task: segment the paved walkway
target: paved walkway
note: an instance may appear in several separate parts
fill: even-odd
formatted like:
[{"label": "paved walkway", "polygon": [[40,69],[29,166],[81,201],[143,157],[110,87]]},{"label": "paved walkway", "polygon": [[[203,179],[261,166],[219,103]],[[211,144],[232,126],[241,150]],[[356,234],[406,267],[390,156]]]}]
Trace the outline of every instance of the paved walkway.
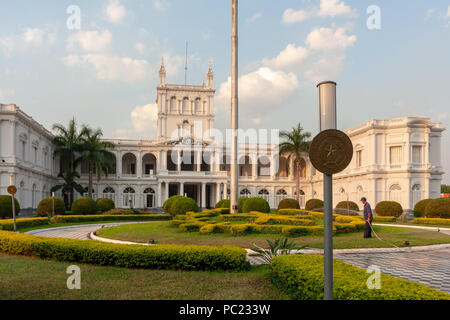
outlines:
[{"label": "paved walkway", "polygon": [[[340,250],[335,250],[334,258],[365,269],[369,266],[374,265],[379,267],[383,273],[420,283],[450,293],[450,249],[448,245],[439,245],[426,248],[415,248],[421,251],[415,251],[402,248],[400,251],[394,248],[374,249]],[[104,227],[109,227],[128,224],[136,224],[137,222],[128,222],[124,223],[113,223],[84,225],[63,227],[34,230],[26,233],[37,236],[67,238],[71,239],[90,240],[90,234]],[[261,259],[249,256],[247,258],[251,264],[256,265],[262,263]],[[321,250],[301,250],[305,253],[321,253]],[[438,229],[431,227],[417,227],[421,229]],[[400,227],[409,227],[407,226],[394,225]],[[140,223],[150,223],[148,222],[139,222]]]}]

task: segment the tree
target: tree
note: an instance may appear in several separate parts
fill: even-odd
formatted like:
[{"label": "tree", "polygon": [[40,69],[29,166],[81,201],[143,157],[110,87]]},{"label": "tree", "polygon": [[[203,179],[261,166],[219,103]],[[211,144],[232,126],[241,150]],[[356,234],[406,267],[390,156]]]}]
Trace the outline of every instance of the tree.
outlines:
[{"label": "tree", "polygon": [[441,193],[450,193],[450,185],[441,185]]},{"label": "tree", "polygon": [[280,145],[280,156],[287,155],[287,170],[290,171],[289,165],[291,161],[292,157],[294,157],[296,172],[296,188],[297,192],[296,199],[298,202],[300,199],[300,168],[302,156],[302,153],[309,152],[309,148],[311,143],[311,133],[304,131],[300,123],[296,126],[298,127],[293,127],[291,131],[282,131],[280,134],[280,139],[284,140]]},{"label": "tree", "polygon": [[80,176],[78,172],[75,171],[71,172],[67,171],[65,173],[61,173],[57,176],[63,180],[63,183],[59,185],[54,186],[51,190],[51,192],[55,192],[59,190],[61,190],[63,194],[65,194],[69,193],[69,201],[65,203],[67,203],[67,208],[69,211],[71,207],[73,202],[74,195],[73,194],[75,190],[83,196],[84,190],[83,186],[82,186],[75,181],[75,178],[80,178]]},{"label": "tree", "polygon": [[82,152],[81,154],[82,159],[88,162],[89,170],[89,182],[88,189],[89,197],[92,198],[93,178],[93,173],[95,168],[97,175],[97,180],[100,181],[102,172],[108,175],[112,170],[111,160],[114,158],[114,154],[110,150],[116,148],[113,143],[101,140],[103,133],[101,129],[94,130],[84,125],[82,131],[83,134],[81,148]]},{"label": "tree", "polygon": [[[56,146],[55,155],[59,156],[63,159],[67,159],[69,162],[69,168],[68,172],[64,173],[61,168],[60,175],[72,178],[79,177],[75,173],[75,169],[77,165],[81,158],[77,158],[77,154],[81,151],[81,145],[83,141],[82,136],[83,138],[84,133],[77,130],[77,125],[75,119],[72,119],[67,127],[61,124],[54,124],[52,128],[56,133],[53,142]],[[73,186],[73,181],[68,180],[65,182],[71,182],[66,187],[65,192],[69,192],[70,196],[68,205],[69,207],[72,205],[74,197],[74,189],[70,186]]]}]

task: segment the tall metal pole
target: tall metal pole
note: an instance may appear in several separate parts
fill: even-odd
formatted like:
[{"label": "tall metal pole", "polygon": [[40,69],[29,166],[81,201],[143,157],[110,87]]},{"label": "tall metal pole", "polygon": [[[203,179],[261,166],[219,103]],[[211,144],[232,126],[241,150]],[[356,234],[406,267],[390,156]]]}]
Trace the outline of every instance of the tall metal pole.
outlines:
[{"label": "tall metal pole", "polygon": [[231,81],[232,91],[231,93],[232,97],[231,101],[232,137],[231,174],[231,213],[238,213],[238,168],[238,137],[237,133],[238,125],[238,0],[232,0],[232,64]]},{"label": "tall metal pole", "polygon": [[[324,246],[324,300],[333,300],[333,195],[333,179],[332,175],[324,174]],[[323,82],[318,85],[319,91],[320,128],[320,131],[331,129],[337,129],[336,104],[336,83],[329,81],[327,82]]]}]

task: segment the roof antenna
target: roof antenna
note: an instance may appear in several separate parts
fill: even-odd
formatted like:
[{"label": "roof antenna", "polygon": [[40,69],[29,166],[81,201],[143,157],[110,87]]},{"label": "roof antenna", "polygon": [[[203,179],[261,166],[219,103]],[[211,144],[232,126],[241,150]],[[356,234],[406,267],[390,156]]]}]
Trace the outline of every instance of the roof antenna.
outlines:
[{"label": "roof antenna", "polygon": [[185,68],[185,87],[187,84],[187,80],[188,64],[188,42],[186,42],[186,53]]}]

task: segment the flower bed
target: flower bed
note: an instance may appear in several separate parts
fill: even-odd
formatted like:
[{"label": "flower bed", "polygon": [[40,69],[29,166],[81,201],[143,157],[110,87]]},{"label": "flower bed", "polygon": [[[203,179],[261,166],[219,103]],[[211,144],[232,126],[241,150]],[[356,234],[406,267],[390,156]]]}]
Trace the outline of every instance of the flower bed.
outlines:
[{"label": "flower bed", "polygon": [[416,218],[413,221],[414,223],[421,224],[441,225],[449,225],[450,227],[450,219],[436,218]]}]

